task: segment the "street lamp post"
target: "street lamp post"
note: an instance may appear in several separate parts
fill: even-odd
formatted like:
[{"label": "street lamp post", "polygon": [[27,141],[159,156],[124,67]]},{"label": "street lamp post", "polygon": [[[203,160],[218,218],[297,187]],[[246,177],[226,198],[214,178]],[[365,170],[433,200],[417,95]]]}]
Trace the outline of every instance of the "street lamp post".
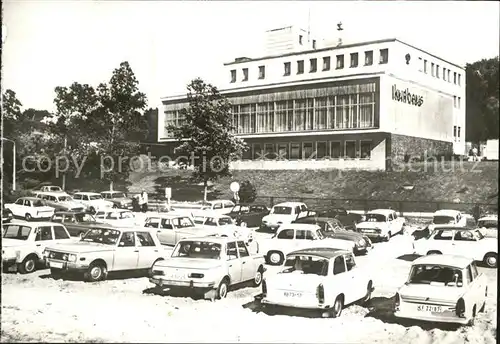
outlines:
[{"label": "street lamp post", "polygon": [[[12,190],[15,191],[16,189],[16,144],[13,140],[3,137],[0,139],[11,142],[13,145],[13,172]],[[2,144],[2,172],[3,170],[3,146]]]}]

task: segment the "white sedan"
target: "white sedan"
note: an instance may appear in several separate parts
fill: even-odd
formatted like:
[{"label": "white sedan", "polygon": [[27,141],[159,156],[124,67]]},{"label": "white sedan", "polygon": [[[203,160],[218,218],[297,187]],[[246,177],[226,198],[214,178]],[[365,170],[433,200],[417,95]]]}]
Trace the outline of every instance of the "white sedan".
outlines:
[{"label": "white sedan", "polygon": [[124,227],[131,227],[135,226],[142,225],[138,219],[136,219],[134,213],[128,210],[107,209],[105,210],[101,210],[96,213],[95,217],[97,221],[103,223],[115,226]]},{"label": "white sedan", "polygon": [[484,310],[488,291],[486,276],[478,272],[475,262],[471,259],[460,256],[446,255],[433,255],[419,258],[413,262],[407,282],[399,289],[395,297],[394,313],[396,317],[435,322],[466,324],[473,324],[476,314]]},{"label": "white sedan", "polygon": [[262,293],[254,298],[265,308],[270,310],[276,306],[315,310],[319,310],[323,317],[339,317],[345,305],[360,301],[366,302],[371,298],[371,294],[374,289],[372,280],[367,270],[357,267],[352,252],[330,248],[311,248],[292,252],[287,255],[285,264],[279,273],[264,277],[262,284]]}]

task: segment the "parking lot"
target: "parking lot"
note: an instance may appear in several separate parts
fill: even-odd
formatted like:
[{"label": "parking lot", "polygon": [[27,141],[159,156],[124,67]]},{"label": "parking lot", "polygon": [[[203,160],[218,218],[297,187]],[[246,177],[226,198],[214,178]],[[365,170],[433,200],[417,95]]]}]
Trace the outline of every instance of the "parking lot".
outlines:
[{"label": "parking lot", "polygon": [[[441,343],[496,343],[497,270],[480,267],[480,273],[487,275],[489,287],[488,300],[484,314],[479,312],[474,326],[457,328],[445,326],[439,327],[418,323],[403,323],[390,317],[393,294],[406,280],[411,260],[412,238],[408,235],[398,235],[385,243],[376,243],[368,255],[356,257],[359,267],[369,270],[376,284],[371,302],[366,305],[352,305],[347,307],[339,319],[302,316],[292,316],[286,312],[275,315],[265,314],[252,300],[261,290],[243,285],[230,292],[226,299],[214,302],[183,295],[155,294],[147,277],[118,275],[99,283],[87,283],[80,280],[54,280],[46,269],[28,275],[2,273],[2,341],[36,341],[157,342],[347,342],[398,343],[431,343],[437,340]],[[265,274],[273,274],[279,268],[269,267]]]}]

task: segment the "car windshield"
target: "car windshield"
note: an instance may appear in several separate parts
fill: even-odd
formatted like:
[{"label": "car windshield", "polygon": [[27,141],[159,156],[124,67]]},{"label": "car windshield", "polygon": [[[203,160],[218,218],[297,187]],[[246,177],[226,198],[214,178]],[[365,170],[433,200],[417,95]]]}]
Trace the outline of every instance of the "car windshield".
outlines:
[{"label": "car windshield", "polygon": [[120,232],[117,230],[102,228],[97,228],[95,229],[91,229],[82,237],[80,241],[97,243],[109,245],[116,245]]},{"label": "car windshield", "polygon": [[221,244],[207,241],[182,241],[177,244],[174,250],[171,257],[176,258],[190,258],[213,259],[220,259],[221,248]]},{"label": "car windshield", "polygon": [[75,214],[75,218],[76,218],[78,222],[96,222],[95,218],[90,214],[87,214],[81,213],[79,214]]},{"label": "car windshield", "polygon": [[48,190],[54,192],[61,191],[63,190],[59,187],[55,186],[51,187],[48,188]]},{"label": "car windshield", "polygon": [[414,265],[411,269],[409,278],[407,284],[425,284],[443,286],[450,286],[459,287],[463,286],[462,271],[459,269],[447,266],[436,265],[426,264],[417,264],[419,265]]},{"label": "car windshield", "polygon": [[124,198],[126,197],[124,193],[117,192],[119,193],[115,193],[111,194],[111,197],[114,198]]},{"label": "car windshield", "polygon": [[97,200],[102,199],[102,196],[98,195],[89,195],[89,199],[92,200]]},{"label": "car windshield", "polygon": [[74,199],[70,196],[61,196],[57,197],[58,201],[64,202],[65,201],[71,201]]},{"label": "car windshield", "polygon": [[43,202],[40,200],[35,200],[37,201],[32,201],[34,207],[40,207],[44,206]]},{"label": "car windshield", "polygon": [[31,227],[21,225],[11,224],[6,224],[8,225],[3,225],[4,229],[3,232],[3,238],[15,239],[20,240],[27,240],[31,231]]},{"label": "car windshield", "polygon": [[329,263],[328,259],[312,256],[301,256],[289,255],[286,260],[284,268],[281,273],[290,273],[309,274],[313,274],[323,276],[327,276],[328,272],[328,267]]},{"label": "car windshield", "polygon": [[385,222],[386,220],[386,216],[381,214],[367,214],[365,220],[367,222]]},{"label": "car windshield", "polygon": [[281,214],[285,215],[292,214],[292,209],[291,207],[281,206],[274,206],[271,212],[273,214]]},{"label": "car windshield", "polygon": [[433,224],[449,224],[454,223],[455,219],[453,218],[455,217],[449,216],[438,215],[433,217]]},{"label": "car windshield", "polygon": [[498,221],[496,220],[479,220],[478,223],[478,227],[483,228],[492,228],[497,229],[498,227]]},{"label": "car windshield", "polygon": [[51,219],[52,222],[62,222],[63,220],[63,215],[61,214],[54,214]]}]

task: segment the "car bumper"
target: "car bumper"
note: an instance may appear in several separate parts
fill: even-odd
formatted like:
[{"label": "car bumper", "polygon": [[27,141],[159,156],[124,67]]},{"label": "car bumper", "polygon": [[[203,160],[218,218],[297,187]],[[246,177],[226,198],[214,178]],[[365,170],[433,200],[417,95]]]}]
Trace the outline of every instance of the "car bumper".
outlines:
[{"label": "car bumper", "polygon": [[50,259],[44,259],[44,263],[46,267],[53,269],[56,269],[66,271],[82,272],[87,270],[88,269],[88,265],[78,263],[74,262],[70,262],[58,260]]},{"label": "car bumper", "polygon": [[184,281],[166,280],[158,278],[149,278],[149,281],[154,284],[160,287],[169,288],[173,288],[171,287],[177,288],[181,287],[182,288],[196,288],[203,289],[214,288],[215,286],[215,282],[200,282],[191,280],[189,281]]},{"label": "car bumper", "polygon": [[253,298],[263,306],[269,305],[267,306],[273,306],[282,308],[287,309],[293,309],[308,310],[312,311],[317,310],[328,310],[332,308],[332,305],[315,303],[298,305],[291,303],[284,302],[280,301],[279,302],[272,300],[267,299],[263,294],[259,294]]},{"label": "car bumper", "polygon": [[13,268],[17,269],[17,258],[13,257],[15,258],[2,258],[2,269],[7,270],[12,270]]},{"label": "car bumper", "polygon": [[387,237],[387,235],[383,233],[365,232],[364,232],[360,230],[359,233],[369,238],[370,239],[379,239]]},{"label": "car bumper", "polygon": [[466,325],[469,321],[469,319],[456,316],[455,312],[451,311],[447,312],[443,312],[442,314],[420,314],[412,312],[407,312],[398,311],[394,312],[394,316],[399,318],[417,320],[429,322],[450,323]]}]

